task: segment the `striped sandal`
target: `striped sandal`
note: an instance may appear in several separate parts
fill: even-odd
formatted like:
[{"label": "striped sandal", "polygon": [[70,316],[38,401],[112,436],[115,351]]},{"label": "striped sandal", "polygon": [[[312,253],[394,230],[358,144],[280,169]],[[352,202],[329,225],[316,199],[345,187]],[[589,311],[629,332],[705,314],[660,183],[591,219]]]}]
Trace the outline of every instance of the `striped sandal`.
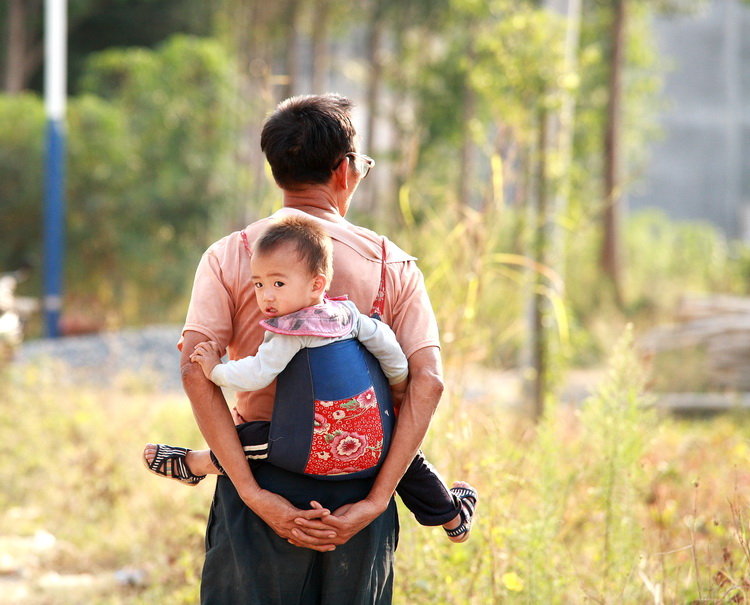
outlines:
[{"label": "striped sandal", "polygon": [[205,475],[199,476],[192,473],[185,460],[186,454],[192,450],[182,447],[156,444],[156,454],[150,465],[144,454],[143,461],[148,470],[157,475],[175,480],[190,486],[195,486],[207,476]]},{"label": "striped sandal", "polygon": [[459,543],[468,540],[471,528],[473,516],[476,510],[476,505],[478,498],[478,494],[476,490],[470,486],[456,486],[454,483],[454,487],[450,488],[450,492],[457,497],[461,506],[460,513],[460,525],[452,529],[444,529],[449,538],[454,542]]}]

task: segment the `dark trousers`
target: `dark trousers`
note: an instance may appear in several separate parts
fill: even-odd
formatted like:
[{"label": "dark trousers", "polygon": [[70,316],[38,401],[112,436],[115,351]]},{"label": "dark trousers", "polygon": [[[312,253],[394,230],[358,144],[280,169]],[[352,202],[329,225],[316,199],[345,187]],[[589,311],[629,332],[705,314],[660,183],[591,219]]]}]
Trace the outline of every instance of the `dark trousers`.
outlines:
[{"label": "dark trousers", "polygon": [[[393,561],[398,538],[398,519],[394,499],[383,514],[341,546],[330,552],[323,553],[293,546],[281,538],[240,499],[230,479],[219,475],[206,533],[206,556],[201,583],[201,605],[391,605],[393,589]],[[303,475],[288,472],[268,464],[258,464],[253,473],[261,487],[283,496],[299,508],[307,510],[312,499],[333,511],[344,504],[361,500],[369,493],[374,479],[323,481]]]},{"label": "dark trousers", "polygon": [[[442,525],[453,519],[459,514],[461,506],[457,497],[451,493],[445,483],[435,469],[426,459],[420,450],[403,476],[396,490],[406,507],[410,510],[421,525],[430,526]],[[254,421],[237,426],[238,434],[250,462],[261,460],[267,455],[267,449],[261,449],[268,444],[270,422],[265,421]]]}]

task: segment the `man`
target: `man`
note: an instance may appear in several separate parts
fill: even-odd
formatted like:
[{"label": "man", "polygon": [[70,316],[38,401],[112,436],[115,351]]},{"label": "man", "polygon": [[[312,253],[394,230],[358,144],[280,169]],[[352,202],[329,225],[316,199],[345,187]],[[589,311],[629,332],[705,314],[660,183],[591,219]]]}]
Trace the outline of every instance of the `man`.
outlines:
[{"label": "man", "polygon": [[[303,212],[320,220],[334,241],[334,275],[330,295],[346,294],[364,314],[369,312],[383,282],[385,291],[382,319],[392,327],[409,361],[409,383],[388,454],[376,478],[341,481],[320,481],[264,465],[252,473],[233,426],[246,421],[271,419],[274,387],[240,395],[231,413],[221,392],[189,358],[198,342],[212,340],[227,348],[232,359],[255,354],[263,339],[262,319],[253,295],[248,248],[268,219],[256,222],[243,231],[229,235],[209,248],[199,264],[181,343],[183,384],[200,430],[229,477],[219,477],[206,535],[207,550],[201,592],[203,604],[294,603],[391,603],[394,554],[399,526],[392,496],[399,481],[422,442],[443,390],[437,327],[421,275],[410,256],[372,232],[344,220],[354,192],[374,162],[357,152],[357,136],[351,122],[351,101],[333,94],[292,98],[281,103],[264,125],[260,143],[283,195],[283,212]],[[380,277],[384,250],[386,262],[384,283]]]}]

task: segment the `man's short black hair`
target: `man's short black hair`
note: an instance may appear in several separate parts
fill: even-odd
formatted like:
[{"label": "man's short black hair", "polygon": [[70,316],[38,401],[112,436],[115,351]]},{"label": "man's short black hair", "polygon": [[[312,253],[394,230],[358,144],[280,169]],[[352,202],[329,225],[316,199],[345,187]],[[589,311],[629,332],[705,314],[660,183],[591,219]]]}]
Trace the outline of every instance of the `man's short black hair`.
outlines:
[{"label": "man's short black hair", "polygon": [[294,190],[306,185],[322,184],[328,182],[334,167],[347,153],[356,151],[357,135],[351,120],[352,101],[341,95],[330,93],[323,95],[308,95],[292,97],[280,103],[264,124],[261,135],[261,148],[269,163],[276,183],[283,189]]}]

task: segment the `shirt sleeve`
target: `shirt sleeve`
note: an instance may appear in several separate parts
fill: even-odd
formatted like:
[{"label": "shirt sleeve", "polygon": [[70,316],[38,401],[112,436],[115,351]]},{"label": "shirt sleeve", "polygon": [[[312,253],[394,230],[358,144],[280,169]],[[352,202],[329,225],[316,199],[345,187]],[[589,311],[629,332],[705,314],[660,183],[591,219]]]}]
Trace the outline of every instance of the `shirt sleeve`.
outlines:
[{"label": "shirt sleeve", "polygon": [[219,386],[229,388],[236,391],[255,391],[269,385],[287,365],[298,351],[302,348],[302,341],[297,337],[266,332],[263,342],[254,356],[250,356],[216,365],[211,373],[211,380]]},{"label": "shirt sleeve", "polygon": [[220,244],[224,244],[223,239],[205,252],[201,258],[195,275],[191,298],[183,331],[195,331],[204,335],[207,339],[219,343],[224,349],[228,346],[232,333],[233,317],[235,310],[232,294],[223,280],[223,272],[220,258],[216,255]]},{"label": "shirt sleeve", "polygon": [[390,384],[398,384],[408,377],[408,361],[397,341],[395,334],[390,327],[382,322],[360,313],[356,329],[356,337],[378,360]]},{"label": "shirt sleeve", "polygon": [[386,292],[386,307],[383,319],[395,333],[398,341],[407,358],[422,348],[433,347],[441,348],[437,323],[421,272],[413,261],[408,262],[388,264]]}]

